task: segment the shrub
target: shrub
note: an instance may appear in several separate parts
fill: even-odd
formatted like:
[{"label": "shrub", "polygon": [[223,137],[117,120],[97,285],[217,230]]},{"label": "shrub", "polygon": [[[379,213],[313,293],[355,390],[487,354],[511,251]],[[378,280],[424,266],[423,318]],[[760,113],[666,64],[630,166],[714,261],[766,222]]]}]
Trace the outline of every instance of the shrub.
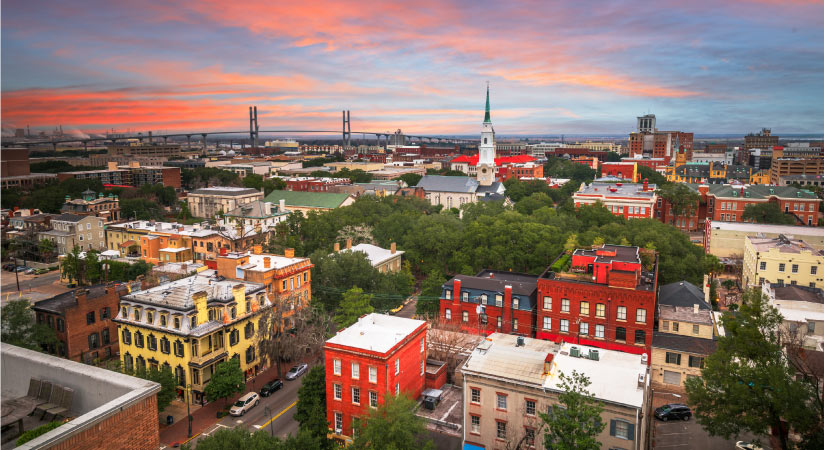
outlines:
[{"label": "shrub", "polygon": [[34,429],[29,430],[23,433],[18,439],[16,445],[19,446],[40,436],[62,425],[62,422],[54,421],[47,424],[41,426]]}]

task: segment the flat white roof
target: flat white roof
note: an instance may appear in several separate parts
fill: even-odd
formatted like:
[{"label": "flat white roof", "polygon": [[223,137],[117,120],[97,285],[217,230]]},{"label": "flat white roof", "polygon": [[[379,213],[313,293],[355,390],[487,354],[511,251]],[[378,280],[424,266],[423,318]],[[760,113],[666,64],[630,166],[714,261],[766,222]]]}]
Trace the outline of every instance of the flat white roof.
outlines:
[{"label": "flat white roof", "polygon": [[381,353],[386,353],[393,347],[404,339],[425,322],[421,320],[411,319],[375,313],[371,313],[361,318],[353,325],[341,331],[335,336],[327,341],[328,344],[334,344],[358,349],[374,351]]},{"label": "flat white roof", "polygon": [[397,256],[401,255],[405,252],[398,250],[393,254],[390,249],[386,249],[370,244],[363,243],[354,246],[350,249],[342,249],[341,252],[349,251],[365,253],[370,262],[374,267]]},{"label": "flat white roof", "polygon": [[792,235],[820,236],[824,236],[824,228],[820,227],[791,226],[781,225],[746,223],[715,221],[710,221],[710,225],[711,229],[728,230],[750,232],[775,233],[779,234]]},{"label": "flat white roof", "polygon": [[[645,388],[638,386],[639,376],[643,375],[645,384],[649,382],[647,378],[648,366],[641,362],[642,356],[627,353],[568,343],[564,343],[553,359],[550,371],[544,382],[544,388],[560,392],[560,371],[569,377],[573,371],[584,374],[589,378],[591,385],[587,388],[596,398],[611,402],[638,408],[642,408]],[[573,346],[579,348],[582,354],[588,355],[591,348],[599,351],[599,361],[570,356],[570,350]]]},{"label": "flat white roof", "polygon": [[482,341],[473,351],[462,367],[462,372],[473,373],[479,376],[497,377],[538,386],[542,385],[545,375],[544,371],[546,358],[557,351],[559,346],[551,341],[528,338],[524,337],[524,345],[517,346],[517,336],[503,333],[493,333]]},{"label": "flat white roof", "polygon": [[[267,271],[267,270],[284,268],[307,260],[307,258],[302,258],[298,257],[292,258],[288,258],[283,256],[264,254],[259,254],[249,253],[249,264],[256,266],[245,270],[262,271]],[[264,258],[270,258],[270,268],[264,268]]]},{"label": "flat white roof", "polygon": [[771,302],[778,310],[785,320],[795,322],[824,321],[824,312],[808,309],[793,308],[783,305],[779,302]]},{"label": "flat white roof", "polygon": [[177,253],[182,252],[188,250],[188,248],[186,247],[176,247],[178,248],[166,247],[168,248],[163,248],[158,251],[164,252]]}]

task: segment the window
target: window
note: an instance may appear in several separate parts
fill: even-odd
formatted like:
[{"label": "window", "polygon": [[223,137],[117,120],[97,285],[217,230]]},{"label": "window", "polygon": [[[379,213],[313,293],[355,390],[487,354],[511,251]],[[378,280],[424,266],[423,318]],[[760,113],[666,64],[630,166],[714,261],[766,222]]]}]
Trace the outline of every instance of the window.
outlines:
[{"label": "window", "polygon": [[107,319],[110,317],[110,311],[109,307],[105,307],[101,309],[100,314],[100,320]]},{"label": "window", "polygon": [[341,375],[341,360],[337,359],[333,359],[333,374],[336,375]]},{"label": "window", "polygon": [[502,326],[502,317],[500,316],[498,316],[496,325],[499,330]]},{"label": "window", "polygon": [[399,383],[396,383],[395,386],[395,396],[399,395]]},{"label": "window", "polygon": [[378,396],[377,392],[373,391],[369,391],[369,406],[375,408],[378,406]]},{"label": "window", "polygon": [[616,330],[616,340],[622,341],[626,341],[626,328],[622,327],[617,327]]},{"label": "window", "polygon": [[692,327],[692,333],[695,334],[699,334],[699,325],[695,324]]},{"label": "window", "polygon": [[784,272],[786,264],[784,263],[779,263],[779,272]]},{"label": "window", "polygon": [[127,306],[123,306],[122,309],[122,317],[123,315],[125,319],[126,318],[128,314],[128,308]]},{"label": "window", "polygon": [[589,334],[588,323],[583,322],[579,324],[579,334],[582,335],[586,336]]},{"label": "window", "polygon": [[766,262],[762,261],[761,261],[759,265],[759,270],[766,270]]},{"label": "window", "polygon": [[634,425],[624,421],[618,420],[611,420],[610,427],[610,435],[616,437],[623,439],[630,440],[634,440]]},{"label": "window", "polygon": [[480,416],[471,415],[471,433],[478,434],[480,433]]},{"label": "window", "polygon": [[690,355],[689,358],[689,367],[696,368],[703,368],[704,366],[704,358]]},{"label": "window", "polygon": [[600,325],[596,324],[595,331],[595,337],[604,339],[604,335],[605,329],[604,325]]},{"label": "window", "polygon": [[141,332],[137,331],[134,335],[135,341],[135,346],[139,348],[143,348],[144,346],[143,336]]},{"label": "window", "polygon": [[637,344],[645,344],[645,332],[646,331],[638,329],[640,330],[635,330],[634,335],[634,343]]},{"label": "window", "polygon": [[817,266],[811,266],[810,273],[812,275],[816,275],[817,273]]},{"label": "window", "polygon": [[798,273],[799,266],[797,265],[799,264],[792,264],[791,268],[791,272],[794,273]]},{"label": "window", "polygon": [[481,400],[481,390],[476,388],[471,388],[471,403],[473,403],[480,404]]},{"label": "window", "polygon": [[462,320],[465,324],[466,323],[469,321],[469,316],[468,311],[463,311],[462,314]]},{"label": "window", "polygon": [[567,314],[570,310],[570,303],[569,299],[562,299],[561,308],[561,312],[567,312]]},{"label": "window", "polygon": [[496,437],[499,439],[506,439],[506,422],[502,422],[498,421],[497,424]]},{"label": "window", "polygon": [[108,329],[104,329],[102,330],[101,331],[101,337],[102,345],[109,345],[110,343],[110,336],[109,331]]},{"label": "window", "polygon": [[174,346],[174,352],[176,356],[180,357],[184,357],[184,345],[179,339],[175,341]]},{"label": "window", "polygon": [[176,329],[180,329],[180,319],[179,317],[175,317],[173,320],[174,324],[174,328]]},{"label": "window", "polygon": [[551,318],[549,317],[544,317],[543,320],[543,329],[548,330],[552,329],[551,328]]},{"label": "window", "polygon": [[451,320],[451,310],[447,308],[444,312],[444,316],[445,320]]},{"label": "window", "polygon": [[147,323],[149,324],[153,324],[154,322],[154,314],[151,312],[147,312]]},{"label": "window", "polygon": [[351,369],[352,373],[351,377],[354,379],[359,379],[359,364],[355,362],[354,361],[351,365]]},{"label": "window", "polygon": [[246,362],[247,364],[253,362],[256,358],[255,350],[255,346],[253,345],[252,345],[247,348],[247,349],[245,353],[246,358]]},{"label": "window", "polygon": [[342,389],[340,384],[335,384],[333,385],[334,391],[334,399],[337,400],[341,400],[342,398]]},{"label": "window", "polygon": [[546,310],[551,310],[552,308],[552,297],[547,296],[543,296],[543,309]]},{"label": "window", "polygon": [[131,343],[131,333],[128,329],[124,329],[122,332],[122,340],[124,344],[130,345]]},{"label": "window", "polygon": [[520,301],[518,297],[513,297],[512,300],[512,308],[515,309],[519,309],[519,303]]},{"label": "window", "polygon": [[580,304],[580,315],[588,316],[589,314],[589,302],[583,301]]},{"label": "window", "polygon": [[94,324],[95,322],[95,312],[93,311],[86,313],[86,319],[87,325]]},{"label": "window", "polygon": [[605,304],[601,303],[597,303],[599,304],[596,304],[596,317],[603,318],[605,317]]},{"label": "window", "polygon": [[495,305],[498,307],[502,307],[503,305],[503,299],[502,295],[498,294],[496,294],[495,299]]},{"label": "window", "polygon": [[[195,315],[191,315],[193,316],[189,316],[190,323],[190,327],[194,329],[197,325],[197,316]],[[252,323],[248,324],[251,325],[251,324]]]},{"label": "window", "polygon": [[496,396],[496,408],[500,410],[506,410],[507,408],[507,395],[505,394],[497,393]]},{"label": "window", "polygon": [[343,424],[343,417],[342,413],[338,412],[334,413],[335,426],[336,432],[340,432],[342,430]]},{"label": "window", "polygon": [[352,387],[352,403],[355,404],[360,404],[360,388],[356,387]]},{"label": "window", "polygon": [[646,310],[642,308],[638,308],[636,311],[636,322],[639,323],[645,323],[646,321]]},{"label": "window", "polygon": [[377,383],[377,368],[375,367],[369,367],[369,382],[372,383]]},{"label": "window", "polygon": [[680,365],[681,357],[681,353],[666,352],[666,363],[670,364],[679,365]]},{"label": "window", "polygon": [[525,411],[527,415],[535,415],[536,409],[536,402],[533,400],[527,400],[529,399],[525,400]]},{"label": "window", "polygon": [[245,329],[245,338],[247,339],[251,338],[254,333],[254,325],[251,321],[246,324]]},{"label": "window", "polygon": [[133,368],[133,360],[131,355],[127,352],[124,356],[124,366],[127,372],[131,372]]},{"label": "window", "polygon": [[398,375],[400,371],[400,360],[398,359],[396,359],[394,363],[395,371],[395,375]]},{"label": "window", "polygon": [[57,331],[65,331],[65,322],[62,318],[58,318],[57,317],[56,322]]},{"label": "window", "polygon": [[679,323],[677,322],[672,322],[672,331],[677,332],[679,331]]},{"label": "window", "polygon": [[513,321],[513,330],[517,331],[519,323],[518,318],[514,318]]},{"label": "window", "polygon": [[617,307],[616,316],[617,320],[626,320],[627,312],[626,307],[624,306],[619,306]]},{"label": "window", "polygon": [[423,360],[420,363],[420,375],[423,376],[425,369],[425,364]]},{"label": "window", "polygon": [[160,343],[160,351],[165,354],[169,354],[170,352],[170,341],[165,336],[161,338]]},{"label": "window", "polygon": [[99,336],[97,333],[93,333],[88,336],[88,339],[89,349],[95,349],[100,347]]},{"label": "window", "polygon": [[565,319],[561,319],[560,322],[560,331],[563,332],[569,332],[569,320]]},{"label": "window", "polygon": [[479,314],[479,320],[481,324],[486,325],[488,321],[488,315],[484,313],[480,313],[482,314]]},{"label": "window", "polygon": [[481,297],[481,304],[487,305],[487,296],[486,294],[482,294]]},{"label": "window", "polygon": [[462,301],[468,301],[469,299],[468,292],[463,292],[462,295]]},{"label": "window", "polygon": [[445,290],[445,298],[447,299],[451,299],[452,293],[452,291],[450,290]]}]

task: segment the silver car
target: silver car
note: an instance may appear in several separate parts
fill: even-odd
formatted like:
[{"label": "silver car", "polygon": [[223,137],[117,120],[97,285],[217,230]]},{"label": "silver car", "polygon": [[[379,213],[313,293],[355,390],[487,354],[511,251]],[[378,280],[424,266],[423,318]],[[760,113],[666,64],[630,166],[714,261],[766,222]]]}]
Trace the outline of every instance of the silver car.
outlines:
[{"label": "silver car", "polygon": [[249,410],[255,406],[259,405],[259,397],[257,393],[251,392],[241,397],[238,401],[234,403],[230,410],[230,414],[233,416],[242,416]]},{"label": "silver car", "polygon": [[302,375],[307,371],[308,365],[304,363],[295,366],[290,369],[284,377],[288,380],[293,380]]}]

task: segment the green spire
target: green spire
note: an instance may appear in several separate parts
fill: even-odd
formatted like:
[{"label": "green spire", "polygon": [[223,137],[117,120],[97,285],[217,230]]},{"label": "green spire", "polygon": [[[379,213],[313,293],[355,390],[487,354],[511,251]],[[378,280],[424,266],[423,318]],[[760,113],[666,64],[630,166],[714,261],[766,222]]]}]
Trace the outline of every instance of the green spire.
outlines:
[{"label": "green spire", "polygon": [[486,102],[485,113],[484,123],[491,123],[490,114],[489,90],[489,85],[487,84]]}]

